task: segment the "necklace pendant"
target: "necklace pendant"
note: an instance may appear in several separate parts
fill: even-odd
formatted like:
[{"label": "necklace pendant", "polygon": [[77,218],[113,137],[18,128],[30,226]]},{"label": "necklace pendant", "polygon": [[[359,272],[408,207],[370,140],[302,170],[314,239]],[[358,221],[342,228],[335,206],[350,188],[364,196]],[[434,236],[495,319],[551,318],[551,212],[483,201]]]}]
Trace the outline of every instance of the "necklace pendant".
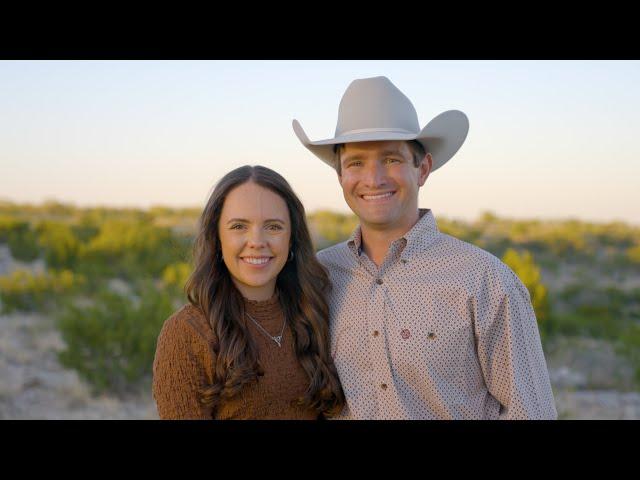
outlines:
[{"label": "necklace pendant", "polygon": [[278,344],[279,347],[281,347],[282,334],[281,336],[272,337],[274,341]]}]

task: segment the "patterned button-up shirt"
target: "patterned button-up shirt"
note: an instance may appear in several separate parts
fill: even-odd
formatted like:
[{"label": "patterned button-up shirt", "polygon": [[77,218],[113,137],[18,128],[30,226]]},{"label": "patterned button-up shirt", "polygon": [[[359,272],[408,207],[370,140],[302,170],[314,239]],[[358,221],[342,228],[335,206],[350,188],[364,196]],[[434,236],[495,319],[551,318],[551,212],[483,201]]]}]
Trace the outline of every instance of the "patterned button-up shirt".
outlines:
[{"label": "patterned button-up shirt", "polygon": [[350,419],[557,419],[557,414],[536,320],[528,291],[511,269],[493,255],[477,247],[440,232],[430,210],[420,209],[420,220],[406,235],[392,243],[383,262],[379,267],[367,257],[362,248],[360,226],[349,240],[320,251],[317,257],[329,271],[332,287],[329,298],[330,314],[331,350],[348,403],[339,418]]}]

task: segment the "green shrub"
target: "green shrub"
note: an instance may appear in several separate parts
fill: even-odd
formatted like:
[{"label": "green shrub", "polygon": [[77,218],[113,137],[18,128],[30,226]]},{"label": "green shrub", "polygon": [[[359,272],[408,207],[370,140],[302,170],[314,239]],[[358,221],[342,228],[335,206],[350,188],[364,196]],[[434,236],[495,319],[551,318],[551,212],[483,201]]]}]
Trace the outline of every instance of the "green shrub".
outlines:
[{"label": "green shrub", "polygon": [[83,278],[68,270],[35,273],[28,270],[20,269],[0,278],[0,298],[2,302],[2,311],[6,313],[17,311],[47,311],[56,305],[65,294],[69,294],[83,282]]},{"label": "green shrub", "polygon": [[131,280],[135,278],[144,278],[149,279],[158,277],[168,265],[187,259],[190,240],[180,237],[174,236],[168,228],[155,227],[148,223],[137,221],[106,220],[101,226],[99,233],[80,249],[78,268],[88,276],[110,277],[117,276]]},{"label": "green shrub", "polygon": [[636,265],[640,264],[640,244],[634,246],[627,249],[626,252],[625,258],[630,262]]},{"label": "green shrub", "polygon": [[29,229],[29,224],[14,217],[9,215],[0,215],[0,243],[4,243],[7,242],[10,234],[16,232],[21,233]]},{"label": "green shrub", "polygon": [[191,265],[185,262],[179,262],[170,265],[163,270],[162,279],[163,285],[168,289],[173,296],[184,297],[184,287],[192,271]]},{"label": "green shrub", "polygon": [[122,392],[134,390],[141,380],[151,374],[157,338],[163,323],[173,312],[170,296],[158,290],[148,283],[140,292],[140,299],[130,298],[104,289],[98,292],[89,306],[82,306],[74,302],[68,302],[57,318],[58,327],[66,344],[66,349],[59,353],[60,362],[65,366],[74,369],[93,386],[95,392],[111,391]]},{"label": "green shrub", "polygon": [[311,214],[307,217],[311,230],[317,232],[320,238],[316,247],[320,249],[345,241],[351,234],[358,224],[359,221],[355,215],[338,213],[334,212],[321,210]]},{"label": "green shrub", "polygon": [[30,228],[25,230],[14,230],[8,234],[8,244],[11,254],[14,259],[26,262],[30,262],[38,258],[40,251],[35,233]]},{"label": "green shrub", "polygon": [[71,228],[65,224],[56,222],[46,221],[39,224],[36,230],[38,237],[38,244],[44,254],[45,260],[48,266],[54,268],[74,268],[80,245]]},{"label": "green shrub", "polygon": [[541,327],[545,325],[549,317],[550,309],[547,293],[547,288],[542,282],[540,274],[540,270],[535,263],[532,254],[526,250],[519,254],[515,249],[508,248],[502,258],[503,262],[509,266],[519,278],[525,286],[529,292],[531,300],[538,322]]},{"label": "green shrub", "polygon": [[630,361],[634,368],[634,373],[636,384],[640,385],[640,324],[633,324],[626,328],[620,337],[620,346],[618,347],[618,351],[627,357]]}]

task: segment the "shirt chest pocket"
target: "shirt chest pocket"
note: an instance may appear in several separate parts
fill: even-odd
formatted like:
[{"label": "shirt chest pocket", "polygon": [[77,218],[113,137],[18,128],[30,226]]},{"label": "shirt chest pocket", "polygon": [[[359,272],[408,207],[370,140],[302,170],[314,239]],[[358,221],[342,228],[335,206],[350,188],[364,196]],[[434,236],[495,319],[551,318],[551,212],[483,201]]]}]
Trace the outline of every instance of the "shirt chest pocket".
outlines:
[{"label": "shirt chest pocket", "polygon": [[471,324],[466,319],[457,315],[447,315],[434,320],[422,317],[401,317],[387,333],[394,366],[405,375],[409,375],[419,380],[426,377],[448,379],[459,378],[468,361],[475,351]]}]

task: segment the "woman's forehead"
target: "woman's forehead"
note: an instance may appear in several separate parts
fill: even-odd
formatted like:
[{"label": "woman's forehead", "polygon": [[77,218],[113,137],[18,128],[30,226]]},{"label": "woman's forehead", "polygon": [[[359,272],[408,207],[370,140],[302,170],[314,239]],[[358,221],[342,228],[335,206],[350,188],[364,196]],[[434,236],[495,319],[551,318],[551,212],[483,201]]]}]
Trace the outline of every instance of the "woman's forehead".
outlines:
[{"label": "woman's forehead", "polygon": [[222,216],[224,218],[238,217],[251,221],[263,221],[267,219],[280,219],[287,222],[289,218],[288,209],[285,200],[278,194],[268,189],[251,182],[247,182],[233,189],[227,196],[223,205]]}]

